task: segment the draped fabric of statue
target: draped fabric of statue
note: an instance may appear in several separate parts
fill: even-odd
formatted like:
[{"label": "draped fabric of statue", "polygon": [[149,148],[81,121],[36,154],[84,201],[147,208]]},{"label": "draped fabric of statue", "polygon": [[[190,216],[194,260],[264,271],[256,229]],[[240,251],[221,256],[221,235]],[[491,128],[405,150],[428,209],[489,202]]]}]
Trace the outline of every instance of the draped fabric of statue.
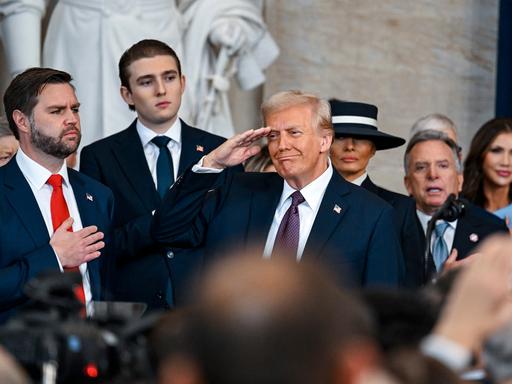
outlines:
[{"label": "draped fabric of statue", "polygon": [[179,56],[182,52],[181,39],[184,28],[180,15],[173,0],[59,0],[52,14],[45,40],[43,54],[44,65],[67,71],[74,77],[77,90],[77,96],[81,103],[81,117],[83,129],[83,145],[117,132],[127,127],[135,117],[120,96],[120,81],[118,75],[118,63],[123,51],[138,41],[145,38],[159,39],[176,49]]},{"label": "draped fabric of statue", "polygon": [[253,0],[195,0],[184,3],[182,9],[187,28],[184,40],[184,66],[187,70],[187,87],[181,114],[185,120],[191,121],[201,128],[226,137],[232,136],[234,132],[227,96],[231,77],[235,76],[243,90],[252,89],[266,81],[263,72],[277,57],[280,50],[268,32],[262,18],[261,4]]},{"label": "draped fabric of statue", "polygon": [[30,67],[40,66],[41,62],[41,51],[40,47],[41,37],[41,20],[45,12],[46,6],[45,0],[0,0],[0,26],[5,54],[7,67],[11,77]]},{"label": "draped fabric of statue", "polygon": [[139,40],[151,38],[163,41],[175,49],[182,60],[182,68],[187,80],[185,95],[179,115],[187,122],[214,133],[227,137],[234,133],[227,96],[231,78],[235,76],[242,89],[249,90],[263,83],[265,79],[263,72],[278,56],[278,48],[268,32],[262,18],[261,2],[257,0],[181,0],[181,9],[177,8],[176,0],[57,0],[50,19],[44,42],[43,56],[41,61],[41,21],[48,8],[49,0],[0,0],[0,23],[7,55],[7,63],[11,76],[30,67],[43,65],[66,71],[73,76],[78,98],[81,103],[81,119],[83,130],[82,144],[85,145],[126,128],[135,116],[124,103],[119,93],[118,61],[124,50]]}]

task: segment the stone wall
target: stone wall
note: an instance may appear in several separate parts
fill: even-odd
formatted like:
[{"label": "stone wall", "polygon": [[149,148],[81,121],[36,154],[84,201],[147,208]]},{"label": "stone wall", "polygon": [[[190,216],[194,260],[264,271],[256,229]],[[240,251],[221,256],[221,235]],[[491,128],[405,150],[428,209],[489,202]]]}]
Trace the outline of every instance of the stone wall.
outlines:
[{"label": "stone wall", "polygon": [[[407,138],[410,127],[417,118],[433,112],[440,112],[452,118],[458,126],[462,146],[467,149],[472,135],[483,123],[494,115],[498,5],[497,0],[298,0],[271,0],[266,3],[266,20],[271,32],[281,48],[281,55],[268,71],[268,81],[264,88],[264,97],[283,89],[306,89],[324,96],[376,104],[379,108],[379,126],[383,131]],[[403,174],[402,159],[404,147],[379,152],[371,163],[370,172],[376,183],[403,192]]]}]

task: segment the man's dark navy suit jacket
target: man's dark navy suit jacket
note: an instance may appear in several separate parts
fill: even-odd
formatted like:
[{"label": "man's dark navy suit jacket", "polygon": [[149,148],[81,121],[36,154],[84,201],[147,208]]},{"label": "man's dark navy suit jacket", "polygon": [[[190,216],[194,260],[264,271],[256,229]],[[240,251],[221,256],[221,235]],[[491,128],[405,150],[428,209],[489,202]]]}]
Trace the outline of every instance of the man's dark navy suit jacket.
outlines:
[{"label": "man's dark navy suit jacket", "polygon": [[[261,255],[283,187],[283,180],[277,173],[207,174],[197,174],[188,169],[165,196],[162,206],[155,214],[152,232],[155,240],[168,246],[187,247],[202,247],[205,251],[205,257],[211,259],[225,254],[228,249],[251,247],[251,251]],[[334,172],[326,190],[302,255],[303,260],[318,260],[328,267],[337,278],[358,285],[399,285],[403,269],[402,255],[394,223],[393,208],[375,195],[344,180],[338,173]],[[218,186],[221,177],[225,180]]]},{"label": "man's dark navy suit jacket", "polygon": [[[195,277],[202,265],[202,253],[198,252],[156,245],[151,238],[149,230],[153,211],[161,204],[161,197],[157,191],[149,169],[140,138],[136,131],[136,119],[127,129],[85,147],[81,152],[80,171],[90,176],[111,188],[115,198],[114,225],[115,229],[114,246],[117,257],[116,266],[109,280],[109,300],[145,302],[150,309],[160,309],[186,302],[189,281]],[[181,152],[178,170],[179,174],[226,140],[222,137],[191,127],[182,121]],[[173,298],[165,297],[172,284]]]},{"label": "man's dark navy suit jacket", "polygon": [[[19,306],[27,302],[27,298],[23,292],[24,285],[31,279],[48,270],[60,271],[56,255],[49,244],[50,239],[47,227],[31,189],[20,169],[14,157],[8,164],[0,168],[0,323],[10,317]],[[105,242],[109,244],[113,209],[113,199],[112,192],[106,187],[87,176],[68,168],[69,179],[76,200],[83,227],[95,225],[105,234]],[[102,250],[102,254],[99,258],[87,263],[92,296],[95,301],[103,298],[104,273],[108,269],[110,256],[107,250],[108,246]]]}]

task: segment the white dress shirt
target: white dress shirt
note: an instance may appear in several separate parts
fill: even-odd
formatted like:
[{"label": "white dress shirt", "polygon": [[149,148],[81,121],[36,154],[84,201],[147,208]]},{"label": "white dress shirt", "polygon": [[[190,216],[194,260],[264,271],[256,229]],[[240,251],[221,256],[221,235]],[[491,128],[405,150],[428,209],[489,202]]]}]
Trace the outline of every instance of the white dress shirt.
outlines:
[{"label": "white dress shirt", "polygon": [[[146,127],[137,119],[136,128],[140,138],[149,169],[151,173],[156,189],[157,187],[157,178],[156,167],[157,161],[160,151],[157,145],[150,141],[155,137],[158,136],[154,131]],[[168,137],[171,139],[167,146],[171,154],[173,163],[174,181],[177,177],[182,145],[181,138],[181,121],[177,117],[175,121],[163,135]]]},{"label": "white dress shirt", "polygon": [[[456,228],[458,220],[451,222],[447,222],[448,226],[445,231],[443,237],[444,241],[445,241],[449,251],[452,249],[455,233]],[[419,210],[416,210],[418,217],[423,229],[423,233],[426,234],[427,227],[428,223],[432,216],[428,215],[424,213]],[[435,237],[435,232],[433,229],[431,240],[431,252],[433,251],[432,246],[433,248]]]},{"label": "white dress shirt", "polygon": [[[301,259],[305,246],[317,214],[327,187],[333,174],[333,169],[329,160],[328,168],[316,179],[300,190],[305,200],[303,203],[298,206],[300,225],[299,240],[297,254],[297,260]],[[270,258],[274,245],[279,227],[283,217],[288,209],[291,205],[291,194],[296,191],[284,180],[283,189],[280,200],[277,206],[267,238],[263,255],[266,258]]]},{"label": "white dress shirt", "polygon": [[350,182],[353,184],[354,184],[358,186],[362,186],[361,185],[366,178],[367,178],[368,174],[365,170],[364,174],[352,181]]},{"label": "white dress shirt", "polygon": [[[54,233],[51,215],[50,205],[50,201],[53,188],[46,182],[52,173],[48,170],[30,158],[19,148],[16,155],[16,160],[19,167],[30,187],[32,191],[41,213],[47,228],[50,238]],[[83,228],[80,216],[72,187],[69,180],[66,164],[64,161],[62,166],[58,173],[63,179],[62,188],[64,197],[66,201],[70,215],[73,219],[73,223],[72,227],[74,232]],[[79,267],[82,277],[86,303],[88,309],[92,298],[89,277],[87,270],[87,263],[83,263]],[[63,272],[63,267],[56,253],[57,261],[62,272]]]},{"label": "white dress shirt", "polygon": [[[328,158],[328,167],[319,177],[300,190],[305,200],[303,203],[298,206],[300,223],[299,240],[297,254],[297,260],[301,259],[305,246],[317,214],[327,187],[333,174],[333,168],[330,160]],[[279,227],[283,217],[288,209],[291,205],[291,194],[296,191],[284,180],[283,185],[283,189],[280,200],[277,206],[267,238],[263,254],[263,258],[270,258],[274,245]],[[218,173],[224,170],[220,169],[211,168],[203,166],[203,157],[193,166],[192,171],[196,173]]]}]

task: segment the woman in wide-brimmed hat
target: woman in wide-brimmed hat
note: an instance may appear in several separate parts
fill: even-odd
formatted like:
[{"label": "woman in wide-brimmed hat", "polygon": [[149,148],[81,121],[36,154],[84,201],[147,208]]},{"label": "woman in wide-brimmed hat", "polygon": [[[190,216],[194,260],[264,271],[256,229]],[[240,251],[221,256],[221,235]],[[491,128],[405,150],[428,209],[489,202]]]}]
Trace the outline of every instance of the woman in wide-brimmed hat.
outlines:
[{"label": "woman in wide-brimmed hat", "polygon": [[335,138],[331,147],[331,159],[334,167],[345,179],[366,189],[378,195],[385,200],[393,204],[396,199],[406,198],[405,196],[377,186],[371,181],[367,173],[367,167],[370,160],[374,155],[376,151],[398,147],[405,143],[404,139],[378,130],[377,123],[378,108],[374,105],[357,102],[342,101],[332,98],[329,102],[331,107],[332,121],[335,133]]},{"label": "woman in wide-brimmed hat", "polygon": [[[378,196],[390,204],[395,210],[396,230],[402,244],[407,235],[407,228],[415,227],[416,213],[416,205],[413,199],[407,196],[387,190],[376,185],[371,181],[367,173],[367,166],[376,151],[398,147],[405,143],[404,139],[379,131],[377,127],[377,116],[378,110],[376,106],[370,104],[355,102],[348,102],[333,99],[329,100],[335,137],[331,146],[330,156],[334,168],[347,180],[362,187]],[[409,286],[408,272],[404,268],[404,285]]]}]

